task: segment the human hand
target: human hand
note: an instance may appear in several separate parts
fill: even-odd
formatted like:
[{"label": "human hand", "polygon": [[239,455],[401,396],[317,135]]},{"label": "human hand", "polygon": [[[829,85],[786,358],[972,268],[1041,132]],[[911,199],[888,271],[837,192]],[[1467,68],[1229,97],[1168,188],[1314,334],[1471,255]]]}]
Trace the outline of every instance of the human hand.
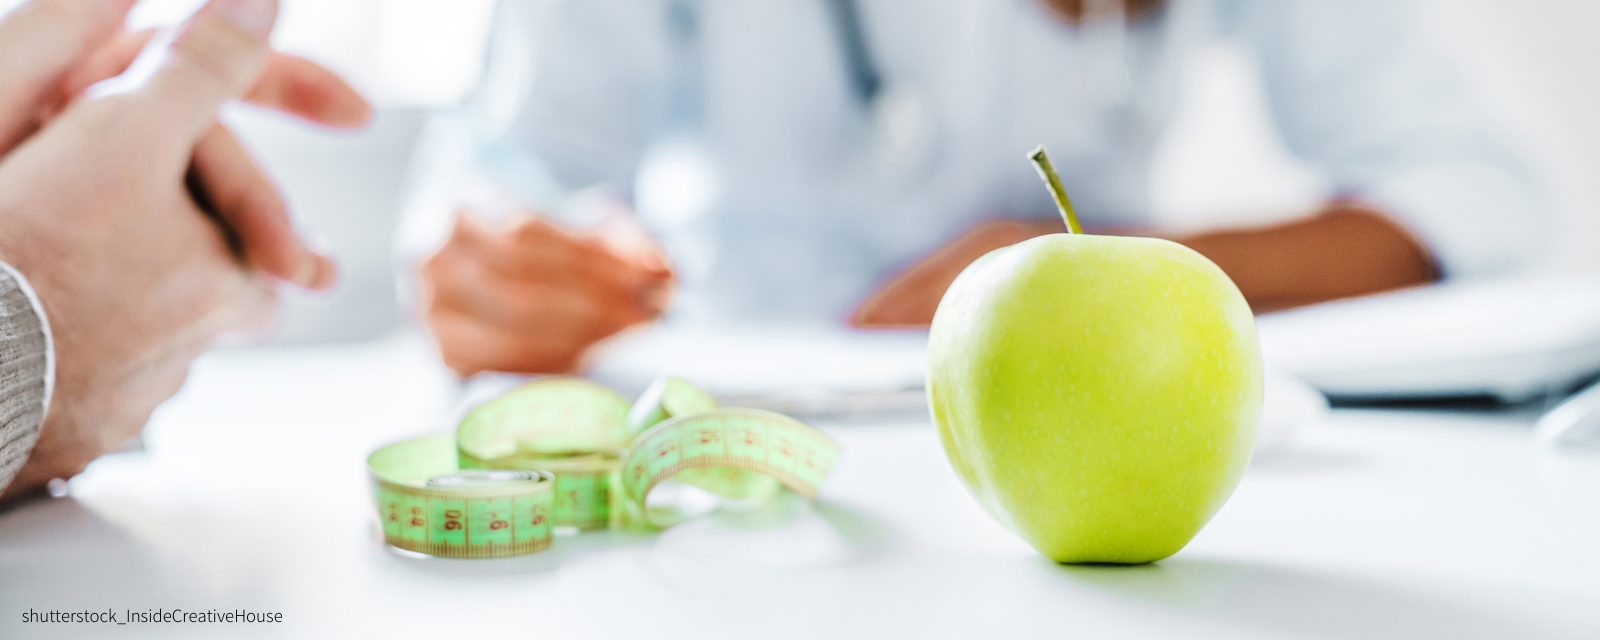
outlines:
[{"label": "human hand", "polygon": [[850,320],[851,325],[860,328],[924,327],[929,325],[943,295],[959,274],[974,261],[993,250],[1046,234],[1063,232],[1066,228],[1058,218],[1038,221],[1001,220],[981,224],[916,263],[889,281],[860,305]]},{"label": "human hand", "polygon": [[[11,495],[35,489],[51,478],[73,476],[97,456],[116,449],[139,432],[152,410],[182,384],[189,362],[219,334],[259,319],[274,301],[269,281],[239,265],[216,230],[190,197],[184,182],[196,149],[213,135],[219,105],[248,91],[268,61],[267,37],[276,13],[276,0],[213,0],[199,11],[174,43],[171,57],[143,88],[130,93],[76,101],[0,161],[0,258],[28,277],[45,309],[54,338],[56,361],[55,392],[45,424],[30,457],[5,493]],[[92,42],[96,31],[117,23],[130,0],[113,0],[93,5],[79,0],[41,0],[7,21],[0,36],[41,28],[73,42]],[[48,82],[12,82],[19,76],[44,77],[52,74],[8,64],[0,68],[0,87],[46,87]],[[37,100],[11,100],[3,121],[17,122],[16,105],[36,104]],[[52,61],[58,73],[71,67],[76,57],[62,54]],[[13,61],[3,50],[12,44],[0,39],[0,60]]]},{"label": "human hand", "polygon": [[460,211],[445,244],[419,265],[419,303],[422,315],[437,341],[444,363],[462,376],[488,371],[527,373],[567,373],[576,369],[589,346],[624,329],[655,318],[668,305],[673,276],[651,244],[642,242],[643,232],[613,231],[577,236],[531,216],[521,215],[502,225],[492,225],[468,210]]},{"label": "human hand", "polygon": [[[0,79],[6,90],[0,94],[0,157],[51,121],[94,84],[124,72],[156,34],[154,30],[130,32],[120,29],[131,0],[34,0],[0,22]],[[285,204],[272,184],[229,131],[217,123],[194,150],[192,177],[205,211],[218,218],[249,263],[269,274],[316,290],[332,286],[338,269],[331,259],[308,248],[294,231]],[[305,59],[272,51],[259,78],[242,100],[287,113],[321,125],[343,128],[359,127],[369,121],[372,111],[363,98],[333,73]]]}]

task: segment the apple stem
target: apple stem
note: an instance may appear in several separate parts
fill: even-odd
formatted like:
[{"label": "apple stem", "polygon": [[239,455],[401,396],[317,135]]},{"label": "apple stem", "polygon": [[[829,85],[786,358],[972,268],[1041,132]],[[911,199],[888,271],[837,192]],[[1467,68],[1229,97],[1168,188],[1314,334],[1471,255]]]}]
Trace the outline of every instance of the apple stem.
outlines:
[{"label": "apple stem", "polygon": [[1073,208],[1055,170],[1050,162],[1043,145],[1039,145],[1028,157],[1034,162],[1038,172],[1049,188],[1070,233],[1075,234],[1082,234],[1083,230],[1078,222]]}]

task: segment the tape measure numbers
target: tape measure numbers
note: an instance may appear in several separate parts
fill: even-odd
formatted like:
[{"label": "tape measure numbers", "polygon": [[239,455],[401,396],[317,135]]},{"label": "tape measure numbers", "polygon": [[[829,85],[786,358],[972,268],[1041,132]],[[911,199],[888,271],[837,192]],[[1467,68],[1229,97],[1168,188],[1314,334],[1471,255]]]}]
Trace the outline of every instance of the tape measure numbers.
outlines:
[{"label": "tape measure numbers", "polygon": [[726,483],[722,491],[707,489],[728,497],[751,497],[751,481],[768,481],[780,483],[809,499],[813,499],[841,452],[840,447],[818,431],[792,418],[763,410],[730,408],[700,411],[666,421],[641,434],[630,451],[624,467],[623,482],[629,501],[642,508],[650,491],[665,479],[678,479],[688,472],[703,472],[696,479],[714,479]]},{"label": "tape measure numbers", "polygon": [[486,558],[532,553],[551,546],[555,477],[547,472],[520,470],[488,470],[460,469],[453,435],[447,433],[399,442],[379,449],[367,459],[386,543],[399,548],[443,557]]},{"label": "tape measure numbers", "polygon": [[840,455],[840,448],[823,434],[793,418],[757,409],[717,408],[714,399],[680,379],[660,379],[632,406],[605,386],[572,378],[547,378],[529,382],[470,411],[454,432],[384,446],[368,458],[387,541],[397,547],[445,557],[492,557],[530,553],[550,546],[552,527],[663,527],[671,524],[661,511],[644,508],[651,490],[667,479],[688,483],[724,497],[754,499],[770,496],[783,486],[812,499]]},{"label": "tape measure numbers", "polygon": [[624,450],[618,449],[612,451],[549,457],[507,457],[495,459],[479,459],[463,451],[459,453],[461,466],[465,468],[530,470],[547,472],[555,476],[553,523],[559,527],[575,527],[582,530],[604,528],[612,525],[612,514]]}]

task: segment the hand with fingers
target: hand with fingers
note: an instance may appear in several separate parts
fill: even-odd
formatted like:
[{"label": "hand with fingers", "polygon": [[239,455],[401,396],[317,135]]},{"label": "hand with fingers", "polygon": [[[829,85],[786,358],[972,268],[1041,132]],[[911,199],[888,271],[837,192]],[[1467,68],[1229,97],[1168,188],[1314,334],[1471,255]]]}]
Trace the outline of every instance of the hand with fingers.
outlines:
[{"label": "hand with fingers", "polygon": [[[273,277],[309,287],[327,287],[335,276],[332,261],[309,250],[291,228],[280,196],[234,138],[216,123],[220,104],[240,97],[332,125],[357,125],[367,117],[367,105],[337,78],[306,61],[273,54],[267,41],[277,10],[276,0],[211,0],[183,27],[162,67],[137,91],[95,98],[81,97],[84,88],[125,68],[142,45],[145,36],[118,32],[132,0],[35,0],[0,23],[0,260],[18,270],[33,287],[54,338],[55,388],[44,423],[24,465],[4,492],[8,497],[36,489],[52,478],[73,476],[100,454],[115,450],[140,431],[155,407],[180,387],[192,359],[218,335],[254,323],[274,306]],[[218,224],[238,241],[243,256],[232,254]],[[192,194],[198,189],[211,210],[203,210]]]},{"label": "hand with fingers", "polygon": [[467,209],[458,213],[452,230],[444,245],[419,265],[420,312],[437,343],[445,363],[463,377],[486,371],[525,373],[569,373],[580,367],[583,357],[594,344],[625,329],[655,319],[668,304],[674,278],[657,251],[637,227],[613,227],[597,234],[574,234],[530,215],[520,215],[501,225],[490,224]]}]

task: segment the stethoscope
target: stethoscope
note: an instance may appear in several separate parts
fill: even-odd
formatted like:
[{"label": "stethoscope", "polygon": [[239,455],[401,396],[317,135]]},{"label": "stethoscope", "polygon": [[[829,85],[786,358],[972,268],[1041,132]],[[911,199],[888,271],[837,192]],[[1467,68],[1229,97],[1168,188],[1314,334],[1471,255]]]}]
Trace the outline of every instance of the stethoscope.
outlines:
[{"label": "stethoscope", "polygon": [[879,69],[870,51],[861,21],[859,6],[856,0],[824,0],[837,33],[846,67],[847,77],[853,94],[860,104],[869,105],[875,101],[883,87],[883,80]]},{"label": "stethoscope", "polygon": [[938,143],[933,109],[926,95],[917,87],[905,82],[887,82],[871,52],[858,0],[824,0],[839,46],[851,95],[865,116],[868,134],[862,149],[865,165],[880,178],[901,182],[915,182],[926,176]]}]

